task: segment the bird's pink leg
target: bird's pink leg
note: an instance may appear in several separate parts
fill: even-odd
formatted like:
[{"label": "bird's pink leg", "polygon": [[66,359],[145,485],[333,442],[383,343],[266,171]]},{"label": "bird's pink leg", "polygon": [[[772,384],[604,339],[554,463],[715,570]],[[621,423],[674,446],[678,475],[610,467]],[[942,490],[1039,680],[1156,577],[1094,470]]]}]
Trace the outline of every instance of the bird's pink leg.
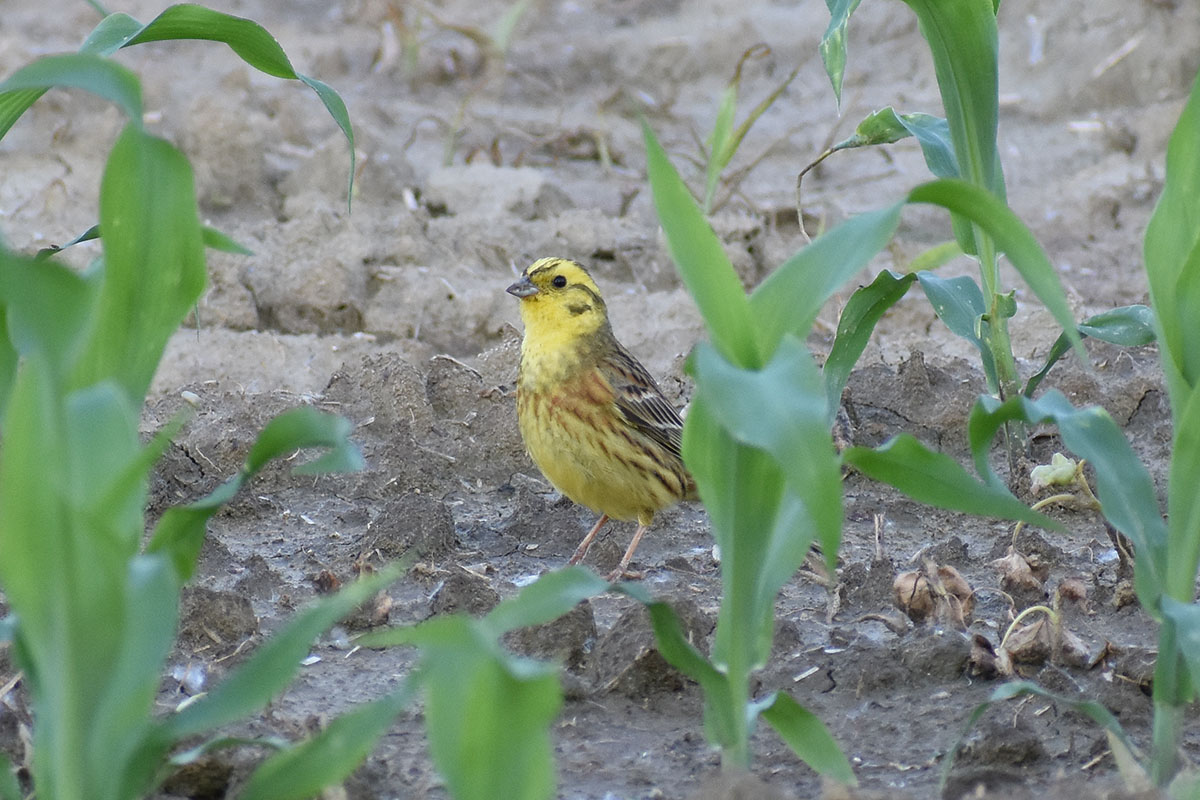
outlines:
[{"label": "bird's pink leg", "polygon": [[594,525],[578,546],[575,552],[568,561],[568,565],[573,565],[577,564],[584,558],[597,535],[609,518],[607,514],[602,514]]}]

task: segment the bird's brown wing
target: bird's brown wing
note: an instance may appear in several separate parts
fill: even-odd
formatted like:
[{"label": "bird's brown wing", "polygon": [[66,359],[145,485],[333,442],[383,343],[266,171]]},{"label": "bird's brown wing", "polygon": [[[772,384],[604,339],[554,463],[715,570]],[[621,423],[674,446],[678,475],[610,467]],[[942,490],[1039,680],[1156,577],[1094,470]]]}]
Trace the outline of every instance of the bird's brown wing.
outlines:
[{"label": "bird's brown wing", "polygon": [[653,378],[638,360],[614,340],[611,347],[598,366],[613,388],[615,405],[623,417],[632,427],[661,446],[672,456],[681,460],[682,430],[682,421],[675,409],[662,394]]}]

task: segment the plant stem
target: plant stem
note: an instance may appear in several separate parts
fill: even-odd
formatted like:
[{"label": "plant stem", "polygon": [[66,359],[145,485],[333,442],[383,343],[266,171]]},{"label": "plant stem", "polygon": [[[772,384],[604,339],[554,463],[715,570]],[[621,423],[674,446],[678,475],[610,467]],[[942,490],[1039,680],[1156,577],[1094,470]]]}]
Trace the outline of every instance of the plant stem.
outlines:
[{"label": "plant stem", "polygon": [[1179,768],[1179,740],[1182,727],[1184,706],[1190,698],[1190,687],[1186,678],[1186,666],[1178,649],[1174,622],[1168,618],[1164,618],[1160,629],[1158,658],[1155,670],[1153,687],[1154,709],[1150,773],[1153,783],[1160,787],[1167,786]]},{"label": "plant stem", "polygon": [[[974,230],[980,265],[982,282],[989,305],[987,323],[984,333],[996,372],[996,385],[988,387],[1002,401],[1019,395],[1019,380],[1014,359],[1008,325],[1008,315],[1001,305],[1002,296],[998,287],[998,259],[993,240],[976,224]],[[1007,422],[1004,427],[1011,482],[1015,479],[1018,463],[1025,450],[1026,428],[1019,422]]]},{"label": "plant stem", "polygon": [[733,740],[722,749],[721,766],[723,772],[749,771],[751,763],[749,741],[751,724],[749,715],[750,695],[749,671],[743,662],[742,653],[735,653],[731,659],[728,672],[730,712],[734,723],[732,727]]}]

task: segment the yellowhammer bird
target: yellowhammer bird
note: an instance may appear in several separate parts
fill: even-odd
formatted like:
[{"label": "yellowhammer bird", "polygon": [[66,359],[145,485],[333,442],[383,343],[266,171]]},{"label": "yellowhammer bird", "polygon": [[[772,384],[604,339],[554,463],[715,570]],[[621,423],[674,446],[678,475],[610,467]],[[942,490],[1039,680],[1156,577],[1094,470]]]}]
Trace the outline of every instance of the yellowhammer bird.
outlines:
[{"label": "yellowhammer bird", "polygon": [[548,480],[565,496],[601,515],[567,563],[579,563],[607,519],[638,520],[638,529],[609,581],[621,578],[655,513],[683,499],[695,499],[695,485],[681,458],[682,421],[648,372],[614,337],[599,289],[582,265],[562,258],[542,258],[531,265],[506,291],[521,299],[520,312],[525,327],[517,388],[518,424],[529,454]]}]

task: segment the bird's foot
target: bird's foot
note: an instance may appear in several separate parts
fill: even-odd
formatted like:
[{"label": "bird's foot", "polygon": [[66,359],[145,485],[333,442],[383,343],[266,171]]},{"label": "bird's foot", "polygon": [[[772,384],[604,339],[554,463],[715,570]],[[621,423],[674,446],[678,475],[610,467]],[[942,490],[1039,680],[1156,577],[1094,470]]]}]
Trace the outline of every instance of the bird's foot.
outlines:
[{"label": "bird's foot", "polygon": [[625,568],[619,567],[609,573],[606,577],[607,582],[614,583],[623,580],[641,580],[645,577],[645,573],[641,571],[632,570]]}]

